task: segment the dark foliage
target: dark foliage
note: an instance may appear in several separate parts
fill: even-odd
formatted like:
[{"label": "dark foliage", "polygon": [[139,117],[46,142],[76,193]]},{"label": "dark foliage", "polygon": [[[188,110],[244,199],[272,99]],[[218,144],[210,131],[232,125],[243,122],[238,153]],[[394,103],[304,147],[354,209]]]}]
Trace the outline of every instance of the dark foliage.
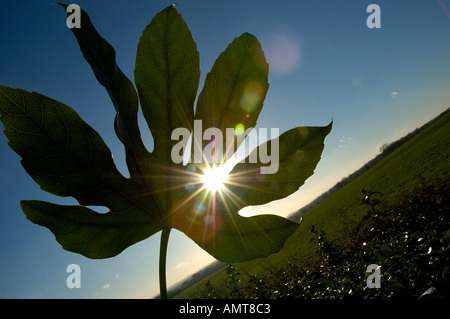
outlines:
[{"label": "dark foliage", "polygon": [[[226,287],[214,287],[210,281],[192,298],[308,298],[329,299],[362,298],[392,298],[411,299],[426,298],[441,299],[450,297],[450,225],[449,206],[450,182],[437,179],[431,183],[423,182],[412,191],[402,197],[394,205],[383,202],[381,193],[364,190],[360,208],[367,208],[367,213],[357,226],[346,232],[340,242],[329,240],[326,233],[312,225],[311,232],[315,234],[313,240],[317,245],[317,260],[308,265],[290,260],[284,266],[273,269],[266,275],[254,275],[244,283],[239,280],[239,275],[234,267],[229,265],[227,269]],[[368,289],[366,268],[371,264],[381,265],[381,288]]]}]

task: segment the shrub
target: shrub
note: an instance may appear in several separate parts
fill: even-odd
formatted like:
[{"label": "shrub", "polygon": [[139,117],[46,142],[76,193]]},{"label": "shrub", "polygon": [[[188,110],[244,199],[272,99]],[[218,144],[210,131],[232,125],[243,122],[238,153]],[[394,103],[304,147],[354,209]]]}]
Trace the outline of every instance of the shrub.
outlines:
[{"label": "shrub", "polygon": [[[413,190],[399,198],[394,204],[383,202],[381,193],[363,190],[362,204],[368,206],[367,213],[360,222],[341,243],[329,240],[325,232],[312,224],[310,231],[316,235],[313,239],[317,246],[317,260],[311,262],[307,265],[289,259],[283,266],[274,267],[268,275],[253,274],[245,284],[241,283],[238,298],[309,298],[328,299],[361,298],[400,298],[404,299],[433,298],[440,299],[450,297],[450,231],[449,202],[450,184],[448,180],[437,179],[428,183],[423,181]],[[368,289],[366,281],[366,269],[369,264],[381,264],[381,289]],[[232,290],[224,290],[214,298],[232,298],[237,296]],[[210,296],[200,293],[192,297],[207,298]],[[236,280],[236,275],[231,276],[228,270],[227,276]]]}]

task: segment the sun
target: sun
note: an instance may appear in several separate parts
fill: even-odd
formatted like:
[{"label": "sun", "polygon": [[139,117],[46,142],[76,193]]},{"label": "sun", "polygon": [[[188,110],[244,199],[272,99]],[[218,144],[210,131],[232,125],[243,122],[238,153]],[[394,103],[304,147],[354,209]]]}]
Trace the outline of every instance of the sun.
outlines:
[{"label": "sun", "polygon": [[224,188],[224,183],[226,182],[228,175],[229,172],[221,166],[217,167],[210,167],[205,170],[202,176],[202,182],[204,183],[204,187],[209,191],[213,193],[217,193],[215,192],[220,191]]}]

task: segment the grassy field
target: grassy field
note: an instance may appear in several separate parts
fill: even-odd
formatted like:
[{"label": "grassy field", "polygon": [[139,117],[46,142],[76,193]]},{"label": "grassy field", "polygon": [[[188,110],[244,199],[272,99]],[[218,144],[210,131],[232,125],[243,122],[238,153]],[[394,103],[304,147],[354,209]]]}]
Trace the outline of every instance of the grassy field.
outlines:
[{"label": "grassy field", "polygon": [[[346,234],[354,228],[362,218],[367,210],[359,204],[363,196],[361,190],[380,191],[383,195],[383,199],[389,202],[393,202],[403,193],[414,188],[422,180],[432,180],[438,177],[445,179],[449,179],[449,161],[450,113],[448,113],[412,138],[392,153],[304,215],[303,220],[298,230],[290,237],[281,251],[264,259],[260,259],[237,265],[238,270],[244,277],[268,272],[275,266],[280,266],[288,259],[306,263],[314,257],[317,246],[311,239],[315,237],[310,231],[312,224],[328,233],[329,240],[345,241]],[[216,288],[224,285],[225,268],[206,278],[177,296],[177,298],[189,298],[194,290],[204,286],[209,279]]]}]

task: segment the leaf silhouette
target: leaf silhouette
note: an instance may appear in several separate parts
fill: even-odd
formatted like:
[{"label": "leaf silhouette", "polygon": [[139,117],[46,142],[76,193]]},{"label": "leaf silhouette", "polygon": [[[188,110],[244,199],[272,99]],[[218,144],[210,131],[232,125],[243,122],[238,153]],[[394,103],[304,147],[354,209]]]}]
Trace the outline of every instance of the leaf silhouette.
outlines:
[{"label": "leaf silhouette", "polygon": [[[114,256],[126,247],[125,243],[132,244],[160,230],[160,223],[162,219],[151,198],[142,196],[142,186],[129,179],[124,178],[117,170],[113,162],[111,153],[99,135],[70,108],[59,102],[36,93],[0,86],[0,118],[4,126],[4,133],[8,140],[8,145],[23,158],[21,162],[27,172],[44,191],[60,196],[73,196],[81,205],[106,206],[111,210],[106,214],[100,214],[81,206],[63,206],[37,201],[22,201],[21,206],[28,219],[36,223],[47,227],[54,232],[57,240],[66,248],[70,242],[71,251],[81,253],[90,258],[104,258]],[[98,233],[97,237],[92,237],[92,233]],[[146,236],[141,235],[144,228]],[[136,234],[131,230],[136,228]]]},{"label": "leaf silhouette", "polygon": [[[72,28],[71,30],[75,36],[84,57],[91,67],[97,80],[107,91],[110,96],[117,113],[114,124],[116,134],[125,147],[127,165],[132,177],[138,177],[142,175],[141,168],[138,164],[146,162],[150,156],[142,142],[137,120],[138,108],[139,108],[138,97],[132,82],[126,77],[116,63],[116,53],[113,47],[99,35],[86,12],[81,9],[81,14],[82,28]],[[68,4],[56,2],[67,10]]]},{"label": "leaf silhouette", "polygon": [[[263,102],[269,86],[268,81],[268,75],[269,67],[266,61],[259,41],[252,34],[245,33],[232,41],[225,51],[220,54],[206,78],[204,87],[199,96],[195,117],[198,120],[202,120],[202,125],[206,128],[215,127],[226,133],[227,128],[233,128],[240,123],[245,128],[254,128],[259,114],[263,106]],[[244,140],[236,137],[228,142],[225,138],[222,142],[226,151],[232,153]],[[219,162],[223,162],[224,158],[219,158]]]},{"label": "leaf silhouette", "polygon": [[[215,158],[216,164],[221,165],[256,125],[269,85],[267,80],[269,68],[260,44],[254,35],[245,33],[234,39],[217,60],[207,75],[194,112],[194,105],[200,77],[199,56],[196,45],[184,20],[172,5],[156,15],[142,33],[138,44],[134,74],[137,91],[115,62],[115,50],[95,29],[86,12],[81,10],[81,28],[71,29],[97,80],[107,90],[116,112],[114,127],[117,137],[124,146],[130,177],[126,178],[116,169],[110,151],[98,133],[91,127],[69,106],[34,92],[0,86],[0,117],[9,146],[22,158],[21,162],[26,171],[43,190],[56,195],[74,197],[80,205],[66,206],[34,200],[21,201],[22,210],[30,221],[49,228],[63,248],[91,258],[106,258],[115,256],[129,246],[160,231],[175,228],[183,232],[214,257],[225,262],[241,262],[267,256],[282,248],[286,240],[298,227],[297,223],[275,215],[242,217],[237,212],[245,206],[262,204],[285,197],[297,190],[314,171],[322,153],[324,139],[331,129],[331,124],[325,127],[298,127],[290,130],[256,148],[249,156],[258,160],[235,164],[222,191],[212,192],[205,187],[202,176],[213,164],[203,161],[186,164],[173,161],[172,152],[180,141],[172,137],[175,129],[182,129],[195,139],[191,151],[191,159],[195,158],[196,151],[213,142],[224,147],[224,154]],[[139,103],[154,140],[154,148],[150,153],[142,142],[137,120]],[[268,163],[257,156],[263,152],[276,155],[277,170],[265,175],[261,169]],[[215,128],[222,132],[235,132],[230,138],[227,134],[203,137],[209,128]],[[88,205],[108,207],[109,212],[101,214],[89,209]],[[242,136],[234,131],[238,125],[247,130]],[[195,121],[202,121],[201,132],[195,131]],[[66,9],[67,4],[57,3]],[[180,143],[187,147],[187,140]]]}]

